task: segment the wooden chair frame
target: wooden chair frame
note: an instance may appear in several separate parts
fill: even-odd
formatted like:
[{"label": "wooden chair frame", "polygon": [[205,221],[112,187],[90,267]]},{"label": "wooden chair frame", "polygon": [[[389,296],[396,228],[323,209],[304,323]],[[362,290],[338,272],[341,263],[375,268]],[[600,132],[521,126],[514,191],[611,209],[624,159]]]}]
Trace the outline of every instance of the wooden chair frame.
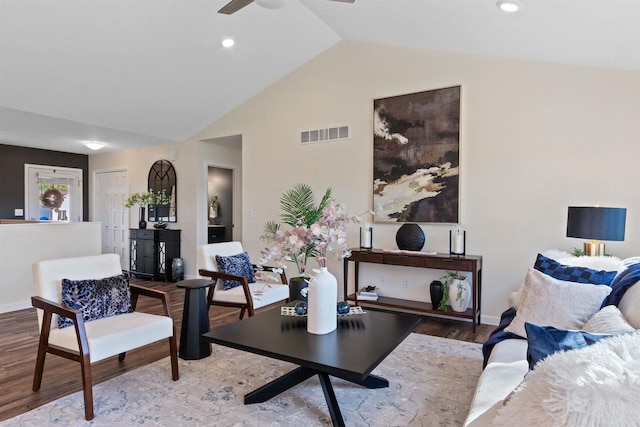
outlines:
[{"label": "wooden chair frame", "polygon": [[[199,269],[199,275],[212,278],[216,282],[211,286],[209,287],[207,295],[207,310],[213,305],[239,308],[241,309],[239,319],[243,319],[246,310],[251,318],[255,313],[253,300],[247,279],[243,276],[232,275],[216,271],[212,271],[204,269]],[[247,303],[241,303],[222,301],[217,301],[213,299],[214,294],[218,279],[226,279],[240,282],[246,299]],[[280,272],[279,274],[282,284],[287,284],[286,274],[284,272]],[[271,267],[263,266],[260,271],[274,271],[276,267]],[[254,271],[258,271],[257,267],[254,263],[253,267]],[[287,298],[285,302],[289,302],[289,298]]]},{"label": "wooden chair frame", "polygon": [[[88,341],[81,311],[72,309],[38,296],[33,296],[31,300],[33,306],[44,311],[42,326],[39,341],[33,385],[33,392],[40,390],[43,374],[44,365],[46,353],[50,353],[80,363],[82,377],[85,413],[85,417],[87,421],[94,418],[91,365]],[[73,319],[79,351],[75,351],[49,344],[49,336],[53,314]],[[130,284],[132,299],[132,306],[135,311],[139,294],[161,300],[165,316],[172,318],[169,297],[168,293],[136,285]],[[172,372],[172,379],[175,381],[179,379],[177,352],[176,330],[174,324],[172,337],[168,337]],[[126,353],[122,352],[118,357],[119,362],[124,362]]]}]

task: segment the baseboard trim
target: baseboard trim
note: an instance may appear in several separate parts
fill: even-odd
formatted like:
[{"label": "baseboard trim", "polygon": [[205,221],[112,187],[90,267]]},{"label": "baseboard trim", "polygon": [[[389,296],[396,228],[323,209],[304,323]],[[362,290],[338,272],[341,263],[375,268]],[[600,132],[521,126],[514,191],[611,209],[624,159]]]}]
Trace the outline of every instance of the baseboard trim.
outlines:
[{"label": "baseboard trim", "polygon": [[495,316],[489,316],[481,315],[481,320],[482,324],[492,325],[496,326],[499,325],[500,318]]},{"label": "baseboard trim", "polygon": [[16,302],[13,303],[0,305],[0,313],[6,313],[8,312],[20,310],[32,307],[30,301],[30,300],[26,301]]}]

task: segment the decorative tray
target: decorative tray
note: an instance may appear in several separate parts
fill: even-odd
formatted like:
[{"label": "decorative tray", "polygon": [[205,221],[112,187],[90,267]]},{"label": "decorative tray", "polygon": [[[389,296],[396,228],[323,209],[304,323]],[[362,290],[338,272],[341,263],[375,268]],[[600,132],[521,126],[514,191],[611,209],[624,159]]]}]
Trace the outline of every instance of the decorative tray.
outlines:
[{"label": "decorative tray", "polygon": [[[295,307],[281,307],[281,316],[302,317],[307,317],[307,315],[299,315],[295,313]],[[354,315],[365,314],[366,312],[359,306],[353,306],[355,307],[350,307],[350,311],[345,314],[337,314],[338,318],[339,317]]]}]

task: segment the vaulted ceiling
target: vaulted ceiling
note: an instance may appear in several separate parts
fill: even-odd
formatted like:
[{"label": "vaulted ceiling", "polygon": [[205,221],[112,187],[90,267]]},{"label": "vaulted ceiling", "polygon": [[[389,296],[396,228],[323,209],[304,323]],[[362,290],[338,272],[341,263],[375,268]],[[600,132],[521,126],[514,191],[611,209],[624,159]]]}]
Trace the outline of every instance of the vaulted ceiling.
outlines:
[{"label": "vaulted ceiling", "polygon": [[[290,0],[283,9],[269,10],[252,3],[231,16],[216,13],[227,0],[0,0],[0,143],[87,154],[91,153],[80,141],[95,140],[106,142],[105,151],[181,142],[341,40],[349,40],[626,70],[640,72],[640,0],[520,0],[524,8],[512,15],[498,10],[495,0],[356,0],[353,4],[322,0]],[[236,44],[229,50],[219,44],[224,37],[234,37]]]}]

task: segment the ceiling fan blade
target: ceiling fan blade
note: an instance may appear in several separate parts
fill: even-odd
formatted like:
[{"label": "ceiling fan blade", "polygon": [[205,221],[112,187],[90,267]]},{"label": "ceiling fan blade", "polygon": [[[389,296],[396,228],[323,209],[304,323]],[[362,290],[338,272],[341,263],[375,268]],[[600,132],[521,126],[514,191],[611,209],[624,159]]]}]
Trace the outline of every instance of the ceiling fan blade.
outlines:
[{"label": "ceiling fan blade", "polygon": [[255,0],[232,0],[221,8],[217,13],[226,14],[230,15],[234,13],[248,5]]},{"label": "ceiling fan blade", "polygon": [[333,1],[344,2],[349,3],[353,3],[356,1],[354,0],[331,0]]}]

